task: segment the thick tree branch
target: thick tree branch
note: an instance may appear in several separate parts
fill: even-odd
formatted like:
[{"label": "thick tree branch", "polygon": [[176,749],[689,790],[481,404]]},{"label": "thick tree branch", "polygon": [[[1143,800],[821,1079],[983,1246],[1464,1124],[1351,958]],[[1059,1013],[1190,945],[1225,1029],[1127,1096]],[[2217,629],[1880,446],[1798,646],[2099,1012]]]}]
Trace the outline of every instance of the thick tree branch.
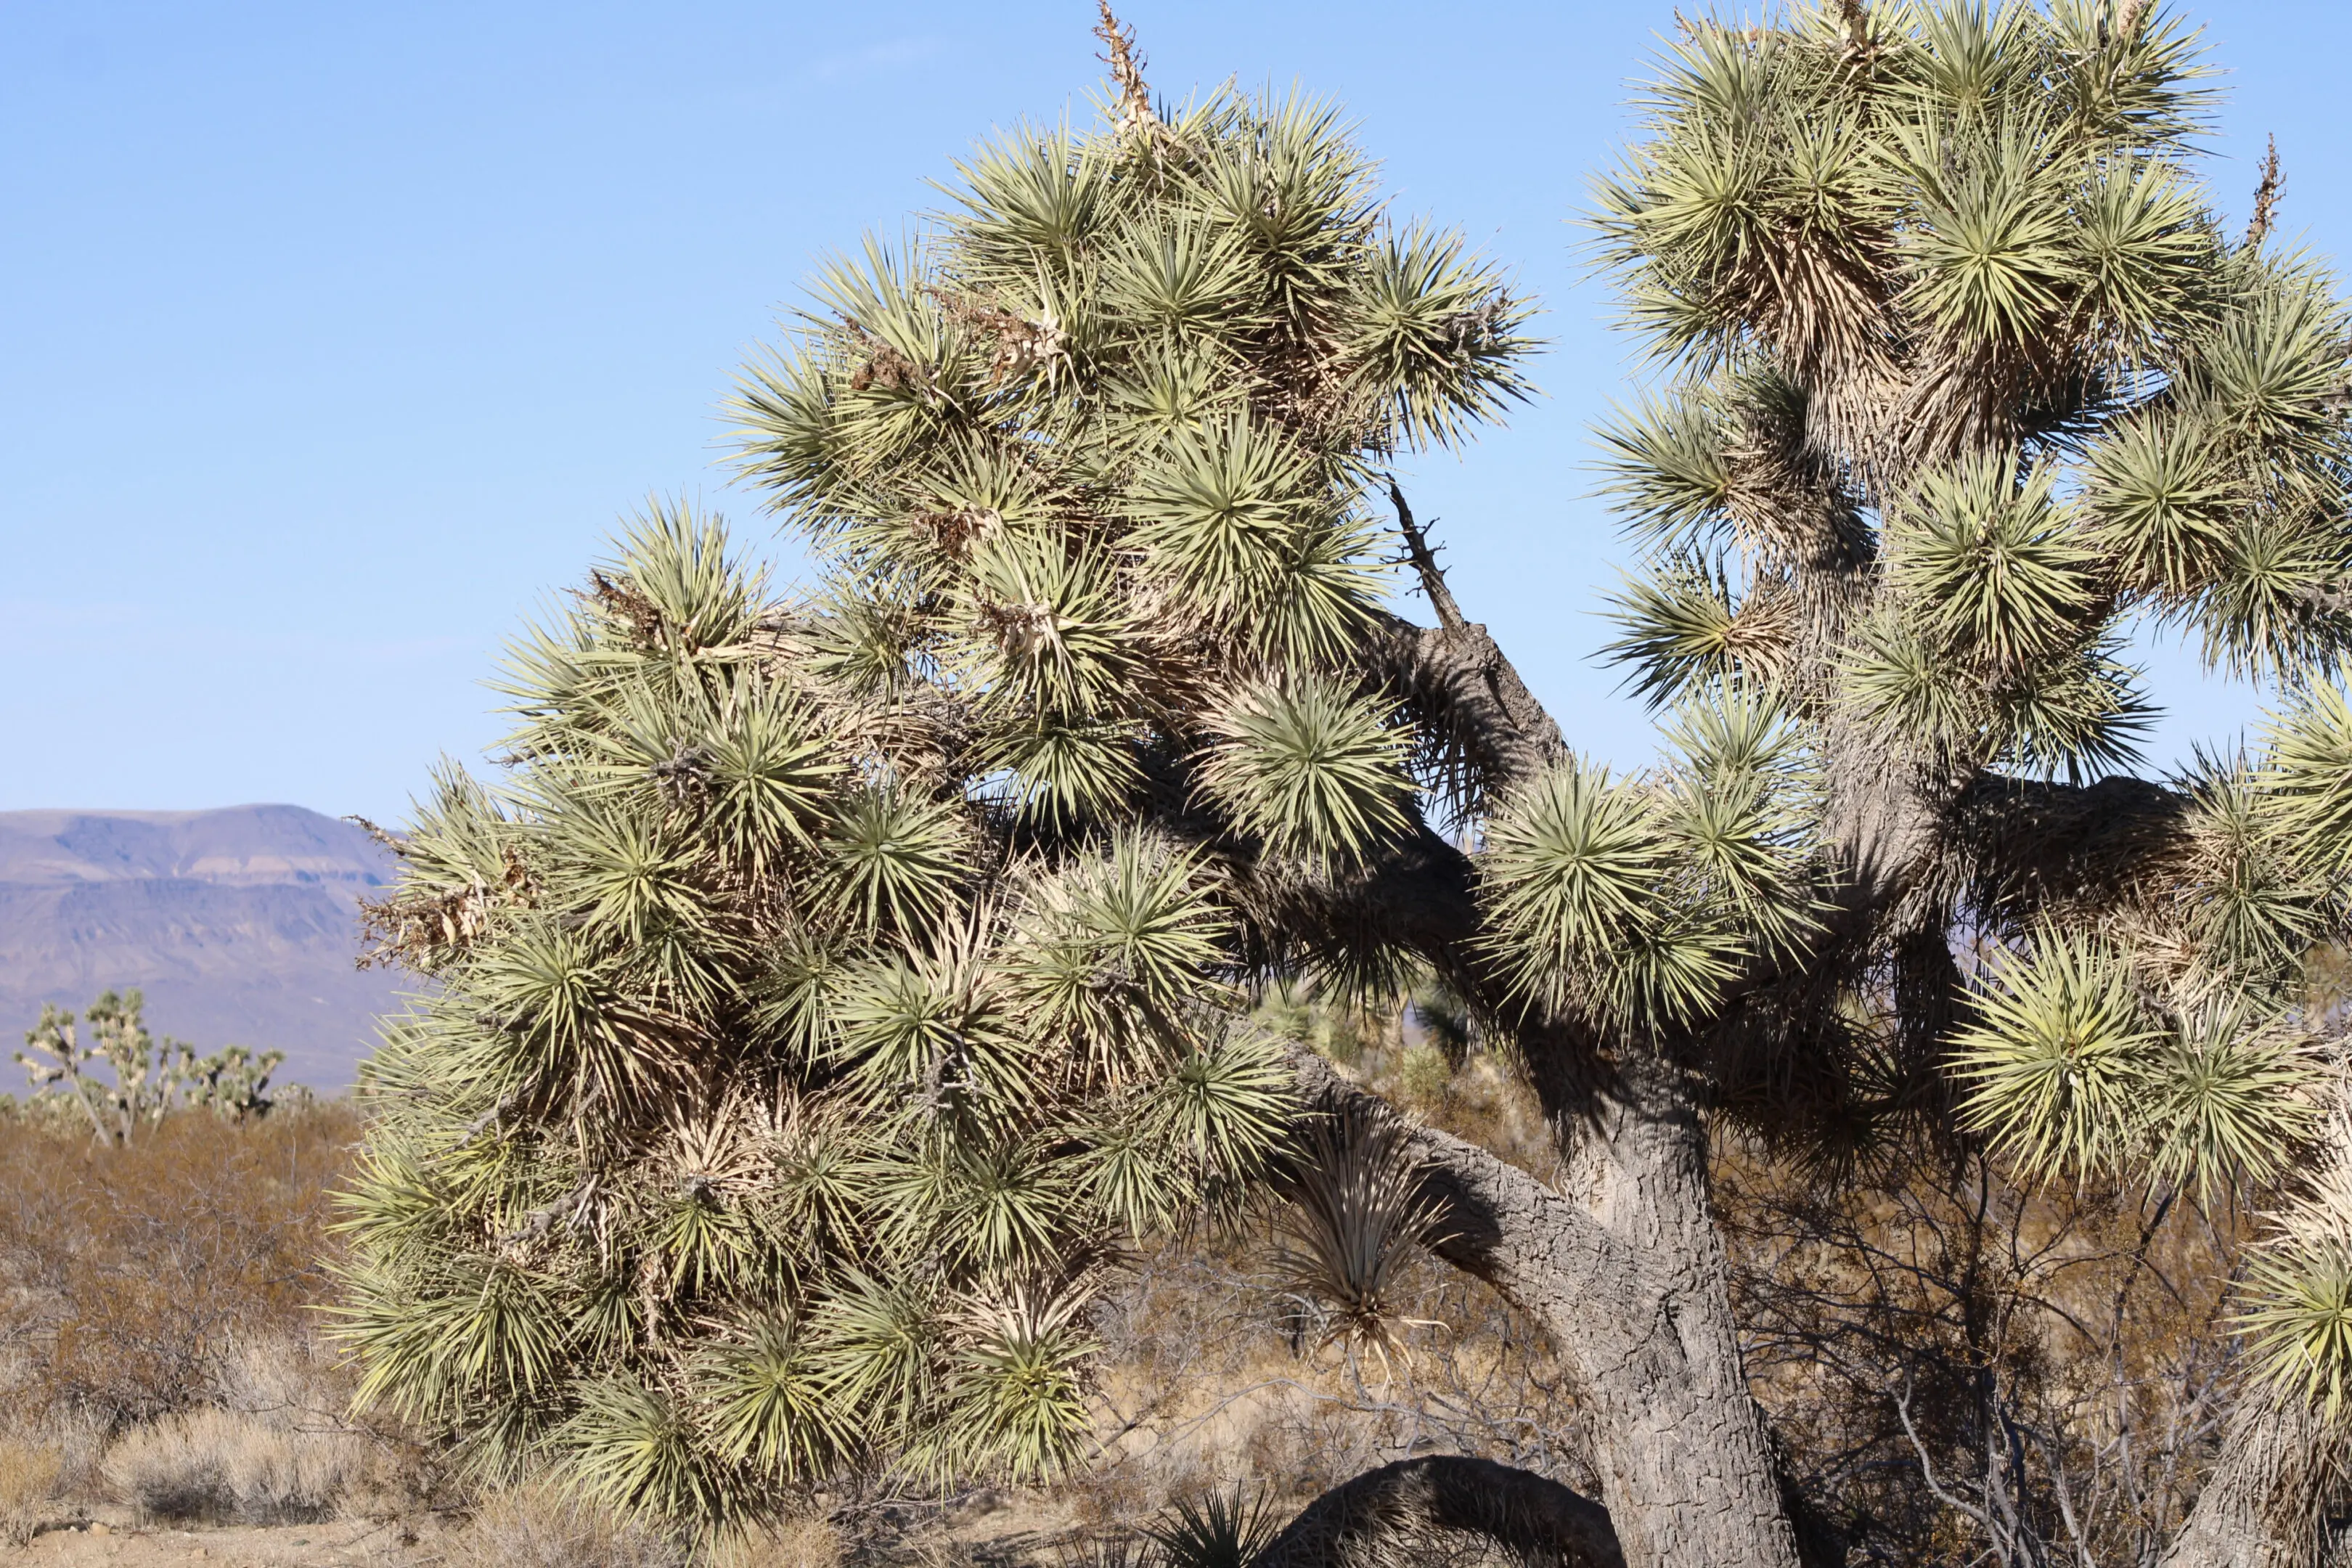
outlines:
[{"label": "thick tree branch", "polygon": [[2202,1488],[2191,1514],[2161,1559],[2160,1568],[2302,1568],[2318,1561],[2329,1506],[2339,1494],[2346,1437],[2307,1406],[2294,1400],[2270,1400],[2257,1394],[2245,1397],[2230,1426],[2220,1462]]},{"label": "thick tree branch", "polygon": [[1433,763],[1454,795],[1466,801],[1504,794],[1570,754],[1558,724],[1528,689],[1483,624],[1469,623],[1429,628],[1390,616],[1366,641],[1367,668],[1408,706],[1433,752]]},{"label": "thick tree branch", "polygon": [[1552,1479],[1491,1461],[1465,1457],[1431,1456],[1391,1464],[1349,1479],[1309,1503],[1252,1563],[1250,1568],[1413,1568],[1465,1561],[1559,1564],[1565,1568],[1622,1568],[1624,1561],[1607,1509]]},{"label": "thick tree branch", "polygon": [[[1439,1256],[1550,1321],[1588,1320],[1604,1341],[1623,1339],[1655,1292],[1642,1289],[1653,1272],[1647,1260],[1573,1201],[1476,1144],[1428,1126],[1410,1130],[1409,1149],[1423,1163],[1428,1192],[1445,1206],[1444,1238],[1434,1249]],[[1370,1114],[1394,1115],[1386,1101],[1347,1080],[1318,1055],[1295,1045],[1290,1058],[1302,1096],[1316,1110],[1334,1113],[1352,1108]]]}]

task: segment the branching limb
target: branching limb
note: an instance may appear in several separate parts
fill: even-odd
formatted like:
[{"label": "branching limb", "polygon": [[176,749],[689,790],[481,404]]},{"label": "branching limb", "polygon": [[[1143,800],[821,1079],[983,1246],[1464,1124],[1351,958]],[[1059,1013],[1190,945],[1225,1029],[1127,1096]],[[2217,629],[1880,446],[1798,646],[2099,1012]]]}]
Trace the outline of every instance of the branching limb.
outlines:
[{"label": "branching limb", "polygon": [[1368,673],[1381,679],[1407,705],[1431,748],[1430,764],[1442,790],[1461,808],[1475,810],[1489,796],[1507,793],[1570,754],[1559,727],[1528,687],[1484,625],[1463,622],[1429,629],[1393,617],[1366,643]]},{"label": "branching limb", "polygon": [[[1444,1237],[1433,1249],[1444,1259],[1496,1287],[1507,1298],[1551,1323],[1580,1320],[1591,1322],[1601,1343],[1622,1338],[1642,1315],[1649,1262],[1571,1200],[1483,1148],[1433,1127],[1411,1127],[1407,1148],[1423,1165],[1430,1194],[1445,1205]],[[1293,1047],[1289,1055],[1302,1097],[1309,1106],[1323,1112],[1392,1115],[1385,1101],[1347,1081],[1323,1058],[1303,1047]]]},{"label": "branching limb", "polygon": [[1968,1502],[1945,1488],[1937,1477],[1932,1459],[1916,1427],[1910,1410],[1911,1389],[1907,1384],[1895,1402],[1902,1426],[1917,1458],[1923,1481],[1932,1496],[1947,1507],[1974,1521],[1990,1534],[1997,1533],[1992,1517],[1987,1510]]},{"label": "branching limb", "polygon": [[1388,491],[1398,516],[1399,525],[1410,560],[1444,631],[1457,631],[1467,625],[1422,529],[1417,522],[1393,476],[1388,478]]},{"label": "branching limb", "polygon": [[1622,1568],[1624,1560],[1606,1509],[1554,1480],[1484,1459],[1452,1456],[1431,1456],[1386,1465],[1345,1482],[1312,1502],[1254,1561],[1250,1568],[1412,1568],[1456,1559],[1447,1548],[1478,1545],[1507,1561],[1565,1565],[1569,1568]]}]

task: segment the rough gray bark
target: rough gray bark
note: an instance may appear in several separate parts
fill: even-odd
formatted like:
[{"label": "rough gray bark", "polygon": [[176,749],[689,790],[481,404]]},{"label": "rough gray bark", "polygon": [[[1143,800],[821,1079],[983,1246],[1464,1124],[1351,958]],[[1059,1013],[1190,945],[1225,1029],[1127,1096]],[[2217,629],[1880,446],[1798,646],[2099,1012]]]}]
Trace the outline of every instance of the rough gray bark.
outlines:
[{"label": "rough gray bark", "polygon": [[1538,1568],[1624,1568],[1608,1510],[1554,1480],[1484,1459],[1434,1455],[1394,1463],[1353,1478],[1308,1504],[1251,1563],[1249,1568],[1471,1568],[1472,1564],[1510,1564]]},{"label": "rough gray bark", "polygon": [[1469,786],[1457,792],[1474,797],[1483,789],[1504,789],[1569,756],[1569,749],[1556,722],[1530,693],[1484,624],[1459,622],[1430,628],[1391,618],[1381,627],[1369,651],[1368,672],[1381,679],[1421,719],[1442,775]]},{"label": "rough gray bark", "polygon": [[[1448,1212],[1440,1256],[1486,1282],[1547,1329],[1572,1365],[1590,1409],[1594,1457],[1624,1562],[1634,1567],[1796,1564],[1798,1547],[1782,1500],[1761,1412],[1746,1385],[1727,1292],[1725,1258],[1706,1200],[1703,1140],[1689,1096],[1662,1064],[1643,1064],[1621,1075],[1612,1093],[1589,1096],[1589,1130],[1578,1139],[1579,1194],[1556,1191],[1483,1149],[1433,1129],[1415,1128],[1411,1144]],[[1311,1100],[1332,1109],[1372,1099],[1303,1048],[1293,1060]]]},{"label": "rough gray bark", "polygon": [[2191,1513],[2161,1560],[2160,1568],[2315,1568],[2328,1544],[2326,1531],[2327,1506],[2340,1488],[2344,1437],[2306,1406],[2254,1396],[2248,1397],[2231,1421],[2221,1460],[2206,1483]]},{"label": "rough gray bark", "polygon": [[1485,626],[1468,621],[1454,599],[1424,535],[1397,484],[1388,485],[1407,553],[1440,624],[1431,629],[1391,616],[1385,619],[1368,648],[1367,668],[1403,699],[1427,731],[1441,773],[1454,782],[1457,797],[1507,790],[1570,754],[1558,723],[1528,688]]}]

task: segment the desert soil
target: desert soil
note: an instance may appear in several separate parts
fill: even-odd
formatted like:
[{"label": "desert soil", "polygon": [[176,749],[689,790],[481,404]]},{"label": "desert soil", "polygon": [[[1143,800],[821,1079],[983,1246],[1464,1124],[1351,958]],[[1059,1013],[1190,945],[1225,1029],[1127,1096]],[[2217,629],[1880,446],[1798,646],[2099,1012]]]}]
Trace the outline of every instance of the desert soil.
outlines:
[{"label": "desert soil", "polygon": [[406,1568],[436,1559],[395,1527],[356,1521],[312,1525],[205,1529],[146,1528],[105,1522],[47,1531],[16,1553],[0,1552],[0,1563],[27,1568],[183,1568],[200,1563],[208,1568]]},{"label": "desert soil", "polygon": [[[196,1527],[142,1523],[111,1509],[96,1520],[46,1530],[20,1551],[0,1547],[0,1568],[441,1568],[448,1561],[435,1523],[409,1525],[357,1520],[299,1525]],[[1058,1548],[1081,1535],[1065,1509],[1027,1500],[985,1499],[944,1519],[908,1521],[840,1559],[845,1568],[883,1568],[898,1564],[967,1568],[1026,1568],[1060,1562]]]}]

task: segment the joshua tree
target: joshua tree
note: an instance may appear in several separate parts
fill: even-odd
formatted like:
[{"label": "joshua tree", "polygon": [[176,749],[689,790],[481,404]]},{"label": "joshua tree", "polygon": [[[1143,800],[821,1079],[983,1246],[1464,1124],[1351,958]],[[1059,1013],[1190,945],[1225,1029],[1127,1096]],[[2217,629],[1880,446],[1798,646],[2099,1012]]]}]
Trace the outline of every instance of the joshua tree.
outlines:
[{"label": "joshua tree", "polygon": [[[1181,110],[1157,105],[1106,12],[1114,96],[1099,132],[1022,132],[976,155],[918,242],[831,267],[796,340],[741,384],[741,471],[819,563],[813,590],[774,595],[709,521],[658,510],[509,668],[518,729],[497,789],[449,772],[402,844],[407,874],[375,918],[387,951],[441,980],[373,1059],[377,1122],[354,1206],[352,1329],[372,1394],[446,1426],[493,1468],[544,1453],[621,1500],[696,1521],[730,1518],[844,1464],[1048,1471],[1084,1428],[1084,1308],[1122,1241],[1225,1211],[1287,1159],[1380,1165],[1349,1180],[1547,1328],[1580,1377],[1606,1509],[1496,1467],[1431,1459],[1360,1478],[1268,1547],[1268,1562],[1367,1552],[1413,1523],[1642,1565],[1795,1563],[1801,1533],[1741,1364],[1706,1183],[1709,1133],[1747,1133],[1843,1178],[1989,1142],[2020,1180],[2145,1177],[2215,1205],[2290,1200],[2247,1301],[2251,1371],[2233,1441],[2174,1552],[2184,1564],[2310,1545],[2352,1336],[2352,1219],[2339,1196],[2328,1057],[2298,1001],[2305,955],[2342,931],[2352,851],[2352,711],[2332,682],[2347,636],[2346,317],[2319,266],[2269,244],[2273,181],[2242,239],[2222,235],[2189,169],[2203,96],[2192,39],[2146,3],[1868,11],[1853,0],[1760,28],[1688,23],[1597,222],[1660,368],[1654,397],[1608,436],[1615,487],[1652,560],[1615,649],[1672,716],[1666,761],[1628,778],[1581,763],[1490,637],[1457,606],[1385,462],[1459,441],[1520,394],[1528,308],[1454,238],[1388,217],[1368,165],[1327,107],[1217,95]],[[1250,1026],[1247,984],[1307,974],[1330,995],[1388,994],[1427,973],[1526,1071],[1576,1176],[1564,1191],[1440,1131],[1395,1125],[1329,1065]],[[2167,786],[2116,775],[2147,712],[2118,637],[2151,615],[2293,694],[2262,751]],[[1392,557],[1428,597],[1434,627],[1382,607]]]},{"label": "joshua tree", "polygon": [[585,1484],[677,1519],[721,1522],[849,1464],[1043,1475],[1084,1436],[1085,1309],[1118,1243],[1227,1208],[1260,1177],[1296,1107],[1289,1066],[1236,982],[1287,956],[1286,931],[1253,921],[1253,900],[1322,899],[1412,828],[1411,732],[1350,660],[1381,628],[1381,531],[1355,500],[1381,457],[1408,440],[1451,439],[1517,391],[1523,310],[1454,238],[1385,221],[1368,167],[1326,107],[1220,97],[1163,121],[1120,42],[1118,123],[1097,135],[1019,134],[969,166],[953,216],[914,249],[835,267],[803,343],[746,386],[748,469],[820,548],[828,579],[810,596],[774,597],[709,521],[656,510],[560,621],[517,648],[507,685],[521,721],[498,792],[450,773],[401,845],[406,873],[375,919],[386,950],[439,980],[438,994],[391,1027],[368,1072],[379,1118],[354,1205],[352,1333],[367,1363],[366,1394],[446,1426],[491,1468],[552,1452]]},{"label": "joshua tree", "polygon": [[[94,1043],[80,1044],[75,1014],[47,1003],[16,1060],[28,1073],[35,1107],[79,1107],[100,1141],[125,1142],[176,1108],[202,1107],[236,1120],[268,1112],[273,1101],[267,1096],[270,1077],[284,1059],[284,1052],[273,1049],[257,1054],[236,1045],[200,1058],[192,1045],[167,1037],[158,1047],[143,1023],[143,994],[135,988],[124,994],[106,990],[82,1014]],[[102,1062],[111,1074],[111,1082],[83,1072],[93,1062]]]},{"label": "joshua tree", "polygon": [[[1668,372],[1661,395],[1606,434],[1615,487],[1651,568],[1622,605],[1621,655],[1654,697],[1721,711],[1764,697],[1785,715],[1808,795],[1799,831],[1822,870],[1798,936],[1780,952],[1764,928],[1688,1001],[1652,981],[1651,1031],[1716,1117],[1821,1150],[1902,1147],[1964,1132],[1987,1138],[2020,1180],[2124,1176],[2222,1205],[2276,1191],[2292,1160],[2341,1158],[2342,1138],[2319,1125],[2330,1068],[2302,1004],[2307,955],[2343,932],[2352,845],[2352,713],[2336,685],[2347,637],[2347,317],[2319,262],[2270,244],[2278,169],[2268,163],[2247,232],[2224,235],[2191,171],[2188,143],[2210,102],[2191,35],[2148,4],[1867,11],[1852,2],[1760,31],[1695,26],[1665,63],[1643,141],[1601,191],[1598,223],[1635,322]],[[2233,1441],[2173,1554],[2181,1563],[2308,1552],[2322,1510],[2313,1407],[2332,1422],[2343,1375],[2345,1213],[2325,1180],[2285,1215],[2241,1324],[2257,1353]],[[2135,616],[2197,639],[2210,665],[2276,681],[2292,698],[2259,755],[2210,760],[2168,787],[2116,775],[2148,710],[2119,642]]]}]

